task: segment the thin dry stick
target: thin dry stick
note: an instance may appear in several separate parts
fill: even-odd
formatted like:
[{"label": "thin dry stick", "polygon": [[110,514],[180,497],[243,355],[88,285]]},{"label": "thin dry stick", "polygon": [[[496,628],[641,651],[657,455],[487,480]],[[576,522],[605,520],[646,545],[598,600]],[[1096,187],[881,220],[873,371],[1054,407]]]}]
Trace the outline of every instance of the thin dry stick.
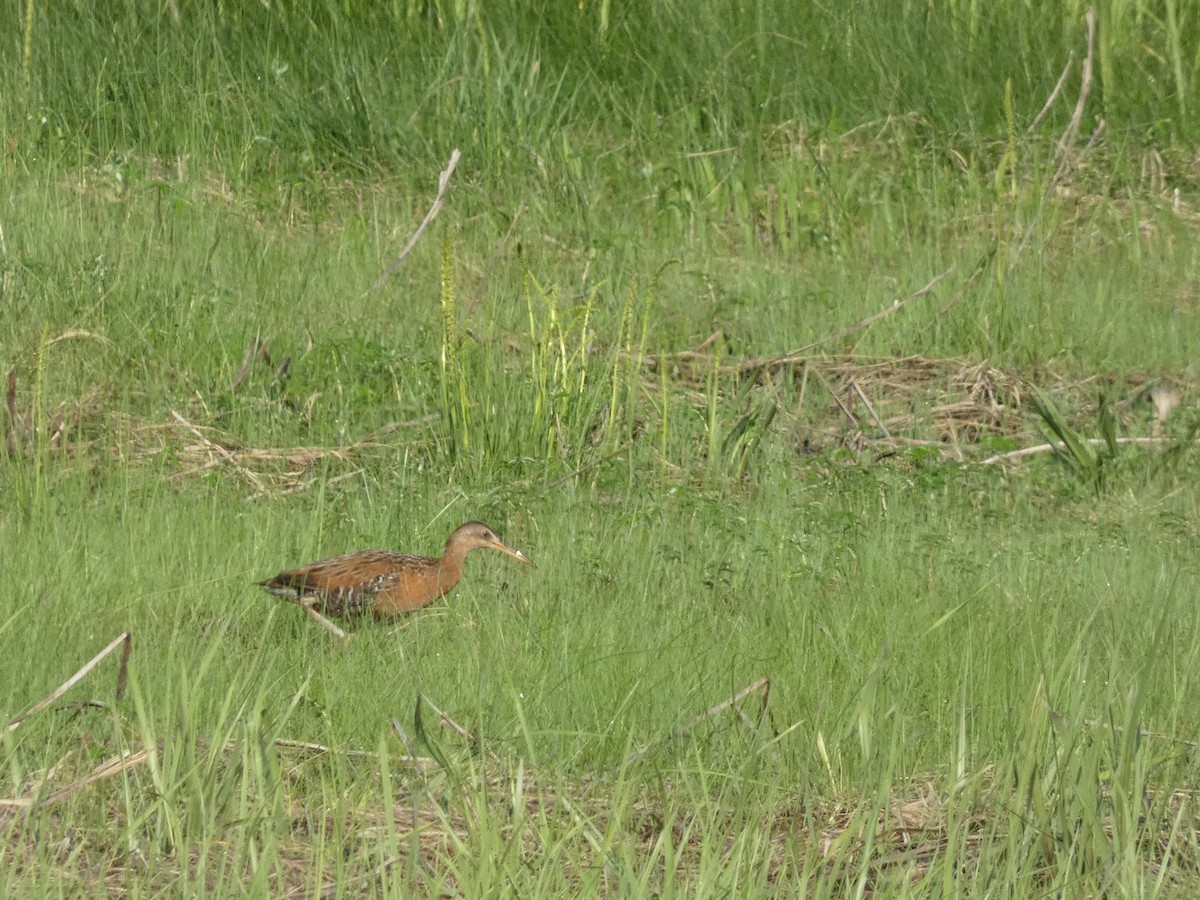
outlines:
[{"label": "thin dry stick", "polygon": [[811,364],[806,362],[802,368],[801,383],[795,410],[793,417],[798,422],[802,417],[805,407]]},{"label": "thin dry stick", "polygon": [[[325,745],[288,739],[279,738],[274,741],[276,748],[292,750],[300,750],[319,755],[333,754],[351,758],[376,759],[380,756],[377,752],[351,749],[339,750]],[[237,745],[233,742],[228,742],[225,746],[226,751],[233,750]]]},{"label": "thin dry stick", "polygon": [[995,253],[993,248],[980,262],[974,271],[945,305],[938,310],[922,330],[924,332],[929,330],[938,319],[950,311],[964,297],[971,287],[986,270]]},{"label": "thin dry stick", "polygon": [[422,694],[421,697],[424,701],[440,719],[443,723],[449,727],[457,734],[465,740],[472,744],[476,743],[472,733],[460,725],[439,709],[426,695]]},{"label": "thin dry stick", "polygon": [[66,764],[68,759],[72,756],[74,751],[70,751],[42,775],[34,781],[24,793],[24,798],[14,798],[10,801],[10,805],[22,805],[21,800],[25,798],[32,798],[39,794],[45,786],[56,778],[60,769]]},{"label": "thin dry stick", "polygon": [[63,799],[96,782],[120,773],[147,760],[152,754],[152,748],[145,748],[134,753],[111,758],[101,763],[90,773],[80,780],[49,795],[39,802],[33,796],[0,799],[0,807],[30,808],[36,803],[40,807],[44,807]]},{"label": "thin dry stick", "polygon": [[[689,721],[672,733],[668,740],[678,738],[702,722],[714,717],[726,709],[737,704],[748,696],[755,693],[761,694],[761,713],[765,712],[769,698],[770,684],[770,678],[764,677],[751,683],[736,693],[732,697],[717,704]],[[644,746],[632,754],[627,761],[630,765],[643,757],[655,743],[651,743]]]},{"label": "thin dry stick", "polygon": [[[1183,739],[1166,733],[1138,730],[1137,737],[1163,740],[1194,748],[1200,747],[1200,742]],[[1124,726],[1093,719],[1083,719],[1082,724],[1087,727],[1094,728],[1111,728],[1119,732],[1128,731]]]},{"label": "thin dry stick", "polygon": [[208,439],[198,428],[189,422],[174,410],[170,410],[171,415],[181,424],[193,433],[205,446],[208,450],[223,458],[232,465],[263,494],[268,493],[268,489],[257,475],[239,463],[232,452]]},{"label": "thin dry stick", "polygon": [[[420,775],[424,775],[426,770],[424,764],[427,760],[427,758],[417,756],[411,741],[409,737],[400,724],[397,718],[393,717],[391,721],[394,730],[397,734],[408,753],[408,757],[412,762]],[[428,760],[435,766],[437,765],[436,761],[432,760]]]},{"label": "thin dry stick", "polygon": [[1094,8],[1089,7],[1084,15],[1087,29],[1087,51],[1082,65],[1080,93],[1068,127],[1060,141],[1059,151],[1064,157],[1063,163],[1065,167],[1065,157],[1077,137],[1089,94],[1093,73],[1093,55],[1096,19]]},{"label": "thin dry stick", "polygon": [[440,173],[437,192],[434,201],[425,217],[406,245],[371,286],[367,294],[379,288],[399,267],[412,250],[424,232],[441,210],[443,203],[443,197],[450,178],[460,158],[460,151],[456,148],[452,152],[446,168]]},{"label": "thin dry stick", "polygon": [[390,720],[394,730],[411,756],[415,758],[413,747],[410,739],[399,722],[397,718],[394,717]]},{"label": "thin dry stick", "polygon": [[[316,743],[306,742],[289,739],[278,738],[273,742],[277,749],[284,750],[302,751],[318,755],[332,754],[348,758],[365,759],[379,759],[379,752],[354,749],[338,749]],[[416,756],[410,751],[410,756],[401,760],[419,768],[438,765],[432,759]],[[236,746],[232,741],[226,744],[226,750],[232,750]],[[394,758],[389,755],[389,760]]]},{"label": "thin dry stick", "polygon": [[1085,152],[1091,149],[1096,144],[1106,128],[1106,119],[1100,118],[1097,124],[1084,148]]},{"label": "thin dry stick", "polygon": [[1085,16],[1087,27],[1087,52],[1082,65],[1080,93],[1071,120],[1060,138],[1056,154],[1059,160],[1056,170],[1044,190],[1038,209],[1026,230],[1009,266],[1011,271],[1029,243],[1050,197],[1058,183],[1066,172],[1069,162],[1069,152],[1077,137],[1084,109],[1090,92],[1093,70],[1093,54],[1095,30],[1095,10],[1089,7]]},{"label": "thin dry stick", "polygon": [[233,394],[248,377],[253,365],[261,356],[269,367],[270,359],[267,349],[267,343],[255,337],[248,346],[245,352],[242,364],[229,390]]},{"label": "thin dry stick", "polygon": [[[982,465],[988,465],[1003,461],[1021,458],[1042,453],[1055,451],[1061,445],[1047,443],[1040,445],[1016,450],[992,456],[982,461]],[[1120,444],[1153,445],[1165,443],[1169,440],[1165,438],[1146,437],[1128,438],[1122,437],[1115,439],[1115,443]],[[1102,446],[1107,445],[1107,440],[1099,438],[1086,439],[1086,443],[1092,446]]]},{"label": "thin dry stick", "polygon": [[128,665],[132,647],[132,640],[130,631],[125,633],[124,640],[124,644],[119,665],[117,684],[114,699],[118,701],[122,700],[124,696],[127,684],[128,670]]},{"label": "thin dry stick", "polygon": [[[321,481],[321,477],[316,477],[296,485],[281,492],[279,496],[286,496],[305,491],[319,481]],[[360,468],[355,470],[333,478],[324,480],[324,485],[327,487],[336,483],[353,478],[364,473],[364,469]]]},{"label": "thin dry stick", "polygon": [[816,368],[812,366],[812,371],[830,396],[837,404],[850,423],[854,425],[858,424],[857,419],[834,390],[822,373]]},{"label": "thin dry stick", "polygon": [[865,406],[873,419],[882,432],[885,439],[890,439],[891,436],[887,428],[856,381],[851,381],[851,386],[858,395],[861,401]]},{"label": "thin dry stick", "polygon": [[307,596],[296,601],[312,619],[344,643],[350,639],[347,634],[334,623],[316,610],[314,606],[318,601],[317,597]]},{"label": "thin dry stick", "polygon": [[403,421],[391,422],[377,429],[350,446],[351,449],[363,447],[373,443],[380,438],[402,428],[416,427],[437,421],[440,417],[440,413],[433,413]]},{"label": "thin dry stick", "polygon": [[118,677],[118,700],[123,695],[126,678],[126,671],[132,638],[130,632],[125,632],[116,638],[65,682],[26,712],[17,716],[8,723],[7,730],[11,732],[16,730],[26,719],[44,709],[67,692],[119,646],[125,643],[125,651],[122,656],[121,668]]},{"label": "thin dry stick", "polygon": [[111,758],[97,766],[94,770],[82,779],[52,794],[38,805],[45,806],[64,798],[93,783],[120,773],[140,764],[150,758],[152,752],[152,748],[144,748],[136,753],[127,753],[121,756]]},{"label": "thin dry stick", "polygon": [[724,337],[722,330],[717,330],[707,338],[693,351],[696,355],[705,354],[708,349],[718,340]]},{"label": "thin dry stick", "polygon": [[574,479],[596,467],[629,450],[637,442],[637,435],[605,456],[579,467],[570,473],[546,483],[541,487],[545,490],[567,481]]},{"label": "thin dry stick", "polygon": [[1035,117],[1027,129],[1027,134],[1033,134],[1040,121],[1046,114],[1062,90],[1065,84],[1073,64],[1073,50],[1069,54],[1068,61],[1058,81],[1050,94],[1043,107]]},{"label": "thin dry stick", "polygon": [[934,278],[923,287],[905,298],[894,301],[892,305],[864,319],[852,326],[842,331],[765,361],[755,368],[761,369],[789,363],[796,360],[812,349],[834,341],[840,340],[866,328],[898,311],[911,301],[927,294],[940,282],[953,272],[953,266]]}]

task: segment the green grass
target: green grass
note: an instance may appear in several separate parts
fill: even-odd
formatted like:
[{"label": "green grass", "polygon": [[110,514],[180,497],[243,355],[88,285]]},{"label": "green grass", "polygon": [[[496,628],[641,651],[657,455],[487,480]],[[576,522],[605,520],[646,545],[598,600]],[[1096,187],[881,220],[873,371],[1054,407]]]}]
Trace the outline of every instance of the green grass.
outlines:
[{"label": "green grass", "polygon": [[[52,691],[119,633],[133,633],[127,694],[114,699],[115,655],[55,704],[2,734],[0,890],[7,895],[417,895],[1194,896],[1200,836],[1194,797],[1197,720],[1196,379],[1195,16],[1178,2],[1103,4],[1089,102],[1065,168],[1057,144],[1074,108],[1086,38],[1078,4],[621,4],[311,3],[9,6],[1,80],[5,176],[0,192],[0,362],[13,379],[0,424],[0,708],[11,719]],[[483,519],[538,563],[534,571],[479,553],[451,597],[399,622],[353,624],[345,646],[252,583],[284,568],[358,547],[436,552],[453,526]],[[1053,435],[1160,438],[984,464],[985,457],[1042,442],[1039,405]],[[371,287],[423,219],[452,148],[463,152],[438,219],[383,287]],[[1185,405],[1161,426],[1130,400],[1152,382],[1180,388]],[[1035,130],[1026,131],[1073,54],[1064,91]]]}]

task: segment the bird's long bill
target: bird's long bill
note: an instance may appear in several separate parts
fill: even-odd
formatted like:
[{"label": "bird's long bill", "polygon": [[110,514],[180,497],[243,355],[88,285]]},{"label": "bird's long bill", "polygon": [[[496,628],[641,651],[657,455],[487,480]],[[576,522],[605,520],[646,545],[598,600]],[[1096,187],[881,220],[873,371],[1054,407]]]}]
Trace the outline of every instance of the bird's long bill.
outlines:
[{"label": "bird's long bill", "polygon": [[524,553],[506,544],[501,539],[497,538],[492,547],[534,568],[533,563]]}]

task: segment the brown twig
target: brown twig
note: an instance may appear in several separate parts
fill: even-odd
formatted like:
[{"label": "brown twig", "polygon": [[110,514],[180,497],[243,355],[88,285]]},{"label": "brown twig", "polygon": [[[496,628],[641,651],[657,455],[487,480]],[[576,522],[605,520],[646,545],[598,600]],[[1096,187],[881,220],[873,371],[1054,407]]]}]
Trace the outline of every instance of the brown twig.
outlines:
[{"label": "brown twig", "polygon": [[128,665],[132,648],[132,639],[130,631],[124,635],[124,644],[119,665],[117,684],[114,697],[116,701],[121,701],[124,697],[127,685],[128,671]]},{"label": "brown twig", "polygon": [[1059,140],[1056,152],[1058,163],[1055,171],[1045,189],[1036,212],[1025,231],[1021,241],[1009,265],[1009,271],[1013,268],[1031,240],[1051,195],[1068,168],[1070,150],[1078,135],[1083,113],[1089,95],[1093,73],[1093,57],[1095,30],[1095,10],[1089,7],[1085,15],[1087,30],[1087,51],[1082,66],[1080,92],[1070,121]]},{"label": "brown twig", "polygon": [[822,345],[843,339],[869,327],[879,321],[903,308],[907,303],[931,292],[935,286],[953,272],[953,266],[928,282],[924,287],[902,299],[895,300],[892,305],[864,319],[844,330],[762,362],[757,368],[766,368],[787,364],[802,358],[804,354]]},{"label": "brown twig", "polygon": [[440,417],[440,413],[432,413],[404,421],[391,422],[377,429],[351,445],[351,449],[361,448],[399,429],[415,427],[437,421]]},{"label": "brown twig", "polygon": [[144,762],[152,755],[153,749],[148,747],[134,753],[128,753],[108,759],[101,763],[85,777],[51,794],[39,801],[33,796],[0,799],[0,807],[30,808],[35,805],[45,807],[67,797],[96,782],[127,770]]},{"label": "brown twig", "polygon": [[125,632],[115,639],[61,685],[27,711],[10,720],[7,727],[8,732],[14,731],[29,717],[43,710],[62,696],[90,672],[107,656],[119,646],[124,644],[117,684],[117,700],[123,697],[127,675],[127,667],[132,638],[130,632]]},{"label": "brown twig", "polygon": [[314,621],[344,643],[348,642],[349,638],[346,632],[320,613],[314,608],[319,599],[310,595],[296,601],[307,614]]},{"label": "brown twig", "polygon": [[1077,136],[1089,94],[1093,73],[1093,56],[1096,20],[1094,8],[1089,7],[1085,14],[1087,33],[1086,41],[1087,51],[1082,64],[1080,92],[1068,126],[1059,144],[1059,152],[1064,158],[1063,163],[1065,167],[1065,157]]},{"label": "brown twig", "polygon": [[108,338],[105,335],[83,329],[74,328],[67,330],[53,338],[47,341],[46,347],[51,346],[61,341],[83,338],[93,340],[105,345],[112,346],[113,342]]},{"label": "brown twig", "polygon": [[235,378],[230,387],[230,393],[235,393],[248,376],[255,362],[261,357],[269,367],[271,364],[267,342],[255,337],[248,346],[244,354],[242,364]]},{"label": "brown twig", "polygon": [[[281,749],[294,750],[300,750],[318,755],[335,754],[349,758],[378,759],[379,753],[372,751],[350,749],[340,750],[320,744],[289,739],[278,738],[274,742],[275,746]],[[226,749],[232,749],[237,745],[231,742],[226,745]]]},{"label": "brown twig", "polygon": [[394,717],[390,720],[394,730],[400,739],[419,774],[424,775],[425,771],[424,763],[427,761],[436,766],[436,761],[417,756],[410,738],[400,724],[397,718]]},{"label": "brown twig", "polygon": [[[770,686],[770,678],[763,677],[746,686],[727,699],[719,703],[693,718],[676,730],[667,739],[672,740],[685,734],[697,725],[714,717],[726,709],[739,703],[748,696],[757,693],[761,694],[761,701],[759,721],[766,710],[769,698]],[[653,747],[655,742],[644,746],[630,755],[626,762],[632,764],[641,758]]]},{"label": "brown twig", "polygon": [[861,401],[876,424],[882,432],[885,439],[890,439],[891,436],[886,426],[856,381],[850,381],[851,386],[858,396]]},{"label": "brown twig", "polygon": [[573,479],[627,451],[637,442],[637,435],[611,452],[602,457],[581,466],[571,472],[543,484],[542,489],[548,489]]},{"label": "brown twig", "polygon": [[[1061,445],[1047,443],[991,456],[982,461],[981,465],[988,465],[1010,460],[1057,450]],[[1168,439],[1153,437],[1119,437],[1114,440],[1116,444],[1151,445],[1166,443]],[[1099,438],[1092,438],[1085,441],[1089,446],[1107,446],[1108,440]]]},{"label": "brown twig", "polygon": [[858,421],[852,412],[842,400],[819,369],[815,367],[810,367],[813,373],[829,395],[839,407],[851,425],[858,426]]},{"label": "brown twig", "polygon": [[938,319],[950,311],[966,294],[987,268],[996,253],[994,247],[979,263],[972,273],[944,306],[938,310],[924,327],[923,332],[931,328]]},{"label": "brown twig", "polygon": [[1069,54],[1067,63],[1059,79],[1042,108],[1032,121],[1027,130],[1027,134],[1033,134],[1041,120],[1047,113],[1062,90],[1065,84],[1073,64],[1073,58],[1074,54],[1072,50]]},{"label": "brown twig", "polygon": [[444,724],[469,743],[474,744],[475,739],[472,733],[457,723],[435,705],[426,695],[422,694],[420,698],[428,705]]},{"label": "brown twig", "polygon": [[369,293],[379,288],[400,266],[415,246],[423,233],[442,209],[444,194],[451,176],[460,158],[460,151],[456,148],[452,152],[446,168],[439,175],[438,188],[433,202],[425,217],[408,242],[398,255],[385,269],[368,290]]},{"label": "brown twig", "polygon": [[170,410],[172,417],[190,431],[212,452],[231,464],[263,494],[269,493],[263,482],[256,474],[239,463],[234,453],[219,444],[213,442],[207,437],[195,426],[174,410]]}]

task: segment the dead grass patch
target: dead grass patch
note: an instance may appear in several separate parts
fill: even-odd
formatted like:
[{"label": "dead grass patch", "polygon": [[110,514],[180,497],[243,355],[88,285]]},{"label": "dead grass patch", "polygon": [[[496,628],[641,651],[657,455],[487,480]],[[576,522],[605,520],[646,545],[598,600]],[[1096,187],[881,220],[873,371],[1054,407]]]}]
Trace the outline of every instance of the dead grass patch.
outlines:
[{"label": "dead grass patch", "polygon": [[[879,359],[852,355],[809,355],[796,353],[773,357],[730,357],[715,362],[716,370],[740,383],[754,378],[756,392],[774,396],[789,427],[797,449],[807,454],[839,449],[872,453],[877,461],[911,446],[935,447],[945,459],[968,461],[994,452],[998,438],[1014,446],[1039,438],[1033,426],[1038,417],[1028,405],[1031,384],[1037,384],[1050,393],[1085,431],[1091,430],[1101,392],[1116,402],[1126,424],[1134,427],[1141,413],[1134,402],[1146,385],[1158,383],[1139,372],[1072,379],[1046,371],[1028,375],[995,367],[985,362],[917,356]],[[657,378],[661,366],[699,411],[707,406],[706,382],[714,368],[715,335],[702,349],[647,357],[647,367]],[[722,403],[734,402],[732,396],[724,395]]]},{"label": "dead grass patch", "polygon": [[[754,866],[775,887],[821,881],[848,891],[861,881],[868,895],[903,884],[918,888],[927,877],[943,881],[948,857],[956,878],[973,879],[981,865],[998,861],[1024,840],[1049,879],[1057,866],[1071,864],[1070,835],[1027,835],[1012,841],[1008,832],[1022,827],[1017,798],[998,796],[963,814],[933,778],[910,783],[883,802],[854,800],[789,801],[748,820],[734,811],[668,809],[669,784],[659,785],[657,795],[639,787],[637,801],[614,810],[611,781],[599,777],[570,783],[497,759],[478,762],[454,780],[437,771],[397,778],[388,814],[377,769],[366,774],[354,803],[314,795],[301,771],[321,756],[280,745],[285,812],[272,836],[277,849],[269,879],[273,897],[373,896],[382,881],[399,879],[421,892],[462,891],[489,846],[501,846],[518,855],[522,868],[561,867],[565,879],[581,888],[596,886],[605,897],[619,894],[619,884],[604,868],[658,866],[657,876],[684,885],[717,855],[733,864]],[[132,882],[164,889],[184,883],[249,884],[256,876],[251,858],[237,849],[247,836],[219,835],[203,846],[165,846],[160,836],[145,832],[132,848],[121,844],[126,812],[118,778],[90,786],[88,824],[53,810],[0,808],[0,865],[36,880],[48,868],[60,883],[82,886],[93,896],[123,896]],[[1193,884],[1197,862],[1189,853],[1200,841],[1200,819],[1192,792],[1177,792],[1160,801],[1166,812],[1139,840],[1139,858],[1146,875],[1166,883]],[[153,801],[151,788],[130,772],[133,812]],[[676,870],[667,874],[656,848],[666,840],[675,848]],[[748,833],[755,832],[757,859],[746,856]]]}]

